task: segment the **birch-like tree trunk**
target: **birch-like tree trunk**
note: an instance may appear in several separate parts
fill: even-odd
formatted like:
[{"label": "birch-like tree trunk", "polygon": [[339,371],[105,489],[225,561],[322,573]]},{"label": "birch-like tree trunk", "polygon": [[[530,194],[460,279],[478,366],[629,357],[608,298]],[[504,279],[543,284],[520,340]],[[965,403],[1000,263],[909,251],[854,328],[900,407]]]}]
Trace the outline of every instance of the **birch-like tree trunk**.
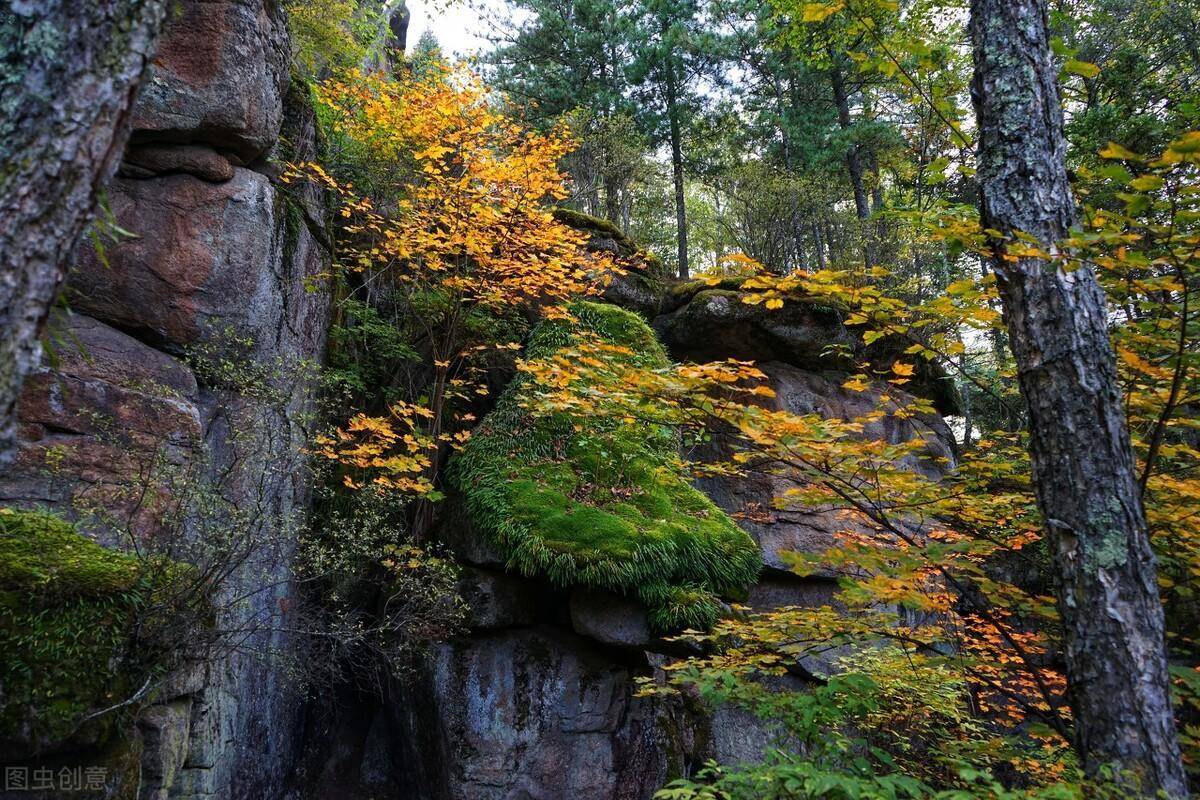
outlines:
[{"label": "birch-like tree trunk", "polygon": [[[1059,606],[1065,637],[1067,675],[1075,728],[1075,746],[1091,775],[1107,764],[1137,774],[1143,785],[1129,791],[1149,797],[1159,790],[1181,798],[1187,793],[1170,703],[1162,608],[1108,328],[1107,302],[1093,272],[1086,268],[1070,272],[1042,259],[1005,259],[1005,242],[995,240],[993,263],[1022,392],[1028,405],[1033,479],[1053,558]],[[1046,250],[1054,250],[1075,222],[1075,207],[1065,168],[1062,112],[1055,69],[1048,46],[1046,0],[972,0],[970,27],[974,48],[975,72],[972,91],[979,127],[979,178],[983,227],[1007,234],[1019,231],[1032,235]]]},{"label": "birch-like tree trunk", "polygon": [[14,406],[25,378],[40,362],[39,336],[76,245],[95,212],[99,192],[119,161],[129,132],[129,114],[137,87],[148,65],[165,12],[166,0],[0,0],[0,175],[0,466],[12,459],[15,431]]}]

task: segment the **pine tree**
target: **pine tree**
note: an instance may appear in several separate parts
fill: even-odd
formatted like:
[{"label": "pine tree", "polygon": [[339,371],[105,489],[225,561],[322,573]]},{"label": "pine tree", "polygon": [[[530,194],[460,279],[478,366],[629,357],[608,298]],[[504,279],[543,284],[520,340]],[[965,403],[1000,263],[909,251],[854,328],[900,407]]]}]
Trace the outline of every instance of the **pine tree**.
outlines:
[{"label": "pine tree", "polygon": [[716,82],[725,41],[712,32],[713,26],[699,0],[640,0],[631,11],[637,21],[636,38],[638,44],[628,71],[639,101],[638,110],[653,141],[664,144],[669,148],[677,234],[678,272],[681,278],[689,277],[687,217],[685,189],[686,140],[688,129],[697,112],[704,108],[707,98],[700,85],[705,81]]},{"label": "pine tree", "polygon": [[[1061,102],[1048,40],[1046,0],[972,0],[971,22],[975,67],[972,95],[978,115],[980,205],[982,228],[997,231],[992,260],[1023,396],[1028,404],[1033,481],[1053,560],[1075,732],[1075,746],[1093,776],[1111,766],[1132,772],[1141,785],[1129,787],[1141,796],[1188,795],[1173,717],[1164,644],[1164,622],[1152,552],[1108,327],[1106,298],[1090,266],[1068,271],[1044,253],[1055,253],[1078,219],[1066,169]],[[1011,235],[1030,236],[1042,253],[1025,255]]]}]

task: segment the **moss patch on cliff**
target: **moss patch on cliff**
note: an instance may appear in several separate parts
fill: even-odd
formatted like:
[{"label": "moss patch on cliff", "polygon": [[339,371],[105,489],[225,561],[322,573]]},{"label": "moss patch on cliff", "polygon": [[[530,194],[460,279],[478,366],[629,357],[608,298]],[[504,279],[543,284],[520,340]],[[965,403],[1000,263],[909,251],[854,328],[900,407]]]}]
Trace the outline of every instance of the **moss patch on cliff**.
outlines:
[{"label": "moss patch on cliff", "polygon": [[113,732],[115,714],[104,715],[81,727],[80,723],[91,713],[120,703],[133,694],[154,668],[137,647],[138,637],[134,629],[154,601],[165,577],[178,575],[183,568],[172,564],[152,571],[137,557],[106,549],[79,533],[71,524],[48,512],[0,509],[0,687],[0,740],[7,748],[36,750],[65,744],[90,745],[104,742]]},{"label": "moss patch on cliff", "polygon": [[627,244],[631,250],[637,249],[621,229],[614,223],[609,220],[591,215],[566,207],[560,206],[553,209],[552,213],[555,219],[564,224],[581,231],[593,231],[606,233],[615,238],[618,242]]},{"label": "moss patch on cliff", "polygon": [[[718,596],[739,597],[761,568],[758,548],[748,535],[670,465],[679,441],[672,430],[656,426],[635,427],[598,418],[579,431],[567,418],[533,413],[524,407],[526,380],[518,377],[451,467],[451,475],[475,527],[494,542],[522,574],[544,576],[559,586],[581,585],[606,589],[637,597],[647,606],[651,623],[659,632],[711,625],[719,613]],[[632,358],[650,367],[667,363],[667,355],[649,327],[639,316],[611,305],[579,303],[572,308],[575,322],[546,321],[533,331],[526,356],[531,359],[545,357],[570,343],[583,330],[633,350]]]}]

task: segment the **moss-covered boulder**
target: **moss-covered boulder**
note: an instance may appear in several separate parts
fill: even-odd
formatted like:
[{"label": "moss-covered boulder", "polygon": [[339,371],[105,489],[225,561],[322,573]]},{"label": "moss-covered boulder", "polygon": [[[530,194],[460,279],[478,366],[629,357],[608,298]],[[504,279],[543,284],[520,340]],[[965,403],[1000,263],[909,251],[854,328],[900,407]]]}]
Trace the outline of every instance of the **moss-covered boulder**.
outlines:
[{"label": "moss-covered boulder", "polygon": [[[679,444],[673,430],[655,426],[636,427],[598,419],[579,431],[567,418],[534,413],[524,406],[529,394],[526,378],[517,378],[452,465],[451,476],[474,528],[501,550],[510,566],[525,574],[543,576],[559,586],[583,586],[606,589],[637,598],[647,606],[651,625],[659,632],[711,625],[719,613],[719,597],[739,597],[756,577],[762,562],[755,542],[670,464]],[[526,357],[543,358],[572,343],[582,330],[634,351],[632,358],[649,365],[664,365],[668,358],[651,330],[639,316],[611,305],[578,302],[573,308],[574,322],[546,321],[533,331]]]},{"label": "moss-covered boulder", "polygon": [[904,355],[911,342],[897,336],[886,336],[868,345],[863,339],[862,330],[845,325],[846,312],[821,299],[789,298],[780,309],[768,309],[763,303],[744,303],[749,294],[741,288],[743,278],[729,277],[714,286],[703,280],[672,284],[662,300],[662,312],[652,323],[670,352],[676,359],[700,362],[733,358],[761,363],[776,361],[813,372],[852,371],[863,360],[884,375],[898,359],[914,364],[916,372],[905,388],[916,396],[930,399],[942,415],[962,414],[961,398],[951,375],[937,363]]},{"label": "moss-covered boulder", "polygon": [[563,206],[553,208],[552,214],[557,221],[583,232],[591,234],[593,239],[597,239],[604,235],[615,243],[614,254],[629,255],[637,251],[637,247],[617,225],[609,220],[598,217]]},{"label": "moss-covered boulder", "polygon": [[178,578],[181,567],[163,564],[152,569],[135,556],[105,549],[78,532],[73,525],[50,513],[0,508],[0,751],[14,755],[99,745],[111,737],[120,714],[108,713],[81,725],[91,713],[117,705],[132,696],[156,668],[151,647],[142,649],[137,625],[147,625],[147,611],[160,595],[164,580]]},{"label": "moss-covered boulder", "polygon": [[604,301],[638,312],[649,320],[660,312],[669,281],[661,261],[656,255],[640,246],[611,221],[590,215],[565,207],[558,207],[552,212],[556,220],[587,235],[587,249],[591,252],[606,252],[621,266],[623,272],[611,275],[603,294]]}]

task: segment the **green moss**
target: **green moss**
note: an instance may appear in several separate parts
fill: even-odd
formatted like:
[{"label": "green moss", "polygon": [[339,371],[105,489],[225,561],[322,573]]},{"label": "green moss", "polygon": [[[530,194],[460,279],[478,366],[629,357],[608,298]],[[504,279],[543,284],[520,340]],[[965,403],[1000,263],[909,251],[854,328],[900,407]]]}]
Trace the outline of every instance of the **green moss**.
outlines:
[{"label": "green moss", "polygon": [[117,704],[135,691],[151,669],[136,648],[134,628],[139,612],[150,602],[162,578],[176,574],[173,568],[163,569],[152,579],[139,558],[100,547],[59,517],[43,512],[0,509],[0,687],[0,732],[0,743],[13,735],[20,744],[36,748],[64,744],[97,744],[111,737],[115,716],[110,714],[76,730],[88,713]]},{"label": "green moss", "polygon": [[612,235],[622,242],[626,242],[627,238],[623,231],[614,223],[606,219],[594,216],[566,207],[555,207],[552,213],[555,219],[564,224],[578,230],[589,231],[601,231]]},{"label": "green moss", "polygon": [[[756,577],[761,564],[758,549],[745,532],[670,466],[679,441],[672,430],[656,426],[638,428],[600,419],[578,432],[566,418],[533,414],[522,405],[527,395],[524,378],[516,379],[449,470],[473,524],[507,555],[511,565],[528,575],[541,575],[562,586],[579,585],[602,588],[638,597],[648,606],[652,625],[659,631],[711,625],[720,610],[718,596],[739,596]],[[632,359],[648,367],[667,364],[667,355],[649,327],[638,315],[610,305],[579,303],[572,308],[577,322],[545,321],[532,333],[526,357],[533,359],[546,356],[571,343],[582,329],[634,351]]]},{"label": "green moss", "polygon": [[295,264],[295,256],[299,248],[300,238],[305,226],[302,210],[298,201],[282,193],[280,194],[284,225],[284,237],[282,251],[282,263],[288,268],[293,268]]},{"label": "green moss", "polygon": [[715,284],[703,279],[698,279],[676,282],[670,286],[669,291],[672,297],[687,300],[705,290],[723,290],[729,293],[740,293],[741,288],[746,279],[742,277],[723,277]]}]

